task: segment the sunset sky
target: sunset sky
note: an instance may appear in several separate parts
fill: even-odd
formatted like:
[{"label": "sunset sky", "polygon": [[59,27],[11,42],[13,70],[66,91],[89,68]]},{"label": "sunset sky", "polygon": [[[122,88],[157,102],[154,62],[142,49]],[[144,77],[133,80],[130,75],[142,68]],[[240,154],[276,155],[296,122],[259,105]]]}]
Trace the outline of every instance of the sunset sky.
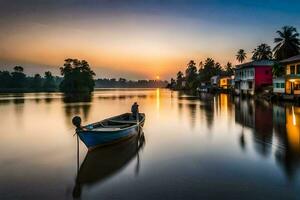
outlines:
[{"label": "sunset sky", "polygon": [[194,59],[197,63],[207,57],[211,57],[223,64],[229,61],[235,63],[235,54],[239,48],[245,49],[251,58],[250,52],[260,43],[265,42],[273,47],[273,40],[276,35],[276,31],[285,25],[292,25],[300,30],[300,1],[266,0],[234,0],[230,1],[220,0],[173,0],[150,0],[146,1],[136,0],[61,0],[57,1],[43,0],[0,0],[0,70],[9,69],[18,64],[24,66],[27,74],[38,73],[50,70],[58,75],[58,66],[62,65],[64,59],[69,57],[88,60],[98,77],[124,77],[130,79],[154,79],[157,75],[162,79],[168,79],[176,74],[177,70],[183,70],[190,59]]}]

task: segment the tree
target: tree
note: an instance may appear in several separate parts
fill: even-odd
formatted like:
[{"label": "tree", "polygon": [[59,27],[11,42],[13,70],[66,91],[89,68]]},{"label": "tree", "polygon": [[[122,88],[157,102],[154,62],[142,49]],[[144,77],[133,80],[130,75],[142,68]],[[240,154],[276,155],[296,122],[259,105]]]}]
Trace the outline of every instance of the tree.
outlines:
[{"label": "tree", "polygon": [[0,71],[0,88],[10,88],[12,85],[12,77],[8,71]]},{"label": "tree", "polygon": [[19,66],[15,66],[14,68],[14,72],[12,72],[12,88],[24,88],[26,85],[26,75],[22,72],[24,71],[23,67]]},{"label": "tree", "polygon": [[261,44],[255,49],[254,50],[252,53],[253,53],[252,60],[268,60],[272,59],[272,54],[271,47],[268,45],[264,43],[262,44]]},{"label": "tree", "polygon": [[56,86],[54,78],[51,72],[50,71],[46,71],[44,77],[45,79],[43,87],[48,91],[55,90],[57,86]]},{"label": "tree", "polygon": [[64,64],[63,67],[60,67],[61,73],[64,77],[63,80],[60,85],[60,90],[66,93],[80,93],[84,92],[84,93],[88,92],[89,93],[93,91],[95,83],[94,82],[93,77],[95,74],[91,69],[87,61],[83,60],[81,61],[77,59],[73,59],[69,58],[67,59],[66,59]]},{"label": "tree", "polygon": [[15,72],[23,73],[24,69],[23,67],[19,66],[15,66],[14,69]]},{"label": "tree", "polygon": [[232,64],[233,63],[227,62],[226,66],[225,67],[224,66],[225,70],[224,74],[227,76],[232,76],[234,74],[234,70]]},{"label": "tree", "polygon": [[246,53],[243,49],[239,49],[236,55],[236,58],[240,63],[244,63],[242,62],[247,58]]},{"label": "tree", "polygon": [[298,33],[296,28],[292,26],[285,26],[281,28],[283,29],[277,31],[276,33],[278,33],[279,37],[277,37],[274,39],[274,43],[276,43],[276,45],[273,50],[275,59],[280,60],[286,59],[293,56],[298,55],[300,51],[300,47],[299,33]]},{"label": "tree", "polygon": [[31,87],[35,89],[41,89],[42,87],[42,76],[41,78],[40,74],[35,74],[31,82],[30,88]]},{"label": "tree", "polygon": [[186,72],[185,70],[186,76],[186,84],[187,82],[186,86],[189,88],[187,89],[191,89],[195,87],[196,87],[197,70],[196,63],[195,64],[194,60],[191,60],[187,65]]},{"label": "tree", "polygon": [[177,74],[177,87],[180,88],[182,87],[183,74],[180,70]]},{"label": "tree", "polygon": [[277,62],[273,65],[272,70],[272,72],[275,77],[279,77],[284,75],[284,67],[278,63]]},{"label": "tree", "polygon": [[203,82],[209,82],[211,77],[216,75],[220,75],[221,70],[222,72],[221,65],[217,62],[216,64],[215,61],[211,58],[207,58],[204,62],[203,66],[200,70],[199,68],[199,80]]}]

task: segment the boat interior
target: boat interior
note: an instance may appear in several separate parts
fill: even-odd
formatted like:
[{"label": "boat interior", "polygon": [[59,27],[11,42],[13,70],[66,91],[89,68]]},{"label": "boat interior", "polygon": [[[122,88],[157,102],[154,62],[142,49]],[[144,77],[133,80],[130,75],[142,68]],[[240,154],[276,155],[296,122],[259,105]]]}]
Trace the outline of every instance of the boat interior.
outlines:
[{"label": "boat interior", "polygon": [[129,127],[134,125],[140,122],[144,119],[144,114],[140,114],[139,116],[139,120],[137,120],[129,113],[127,113],[122,115],[107,119],[104,120],[90,125],[87,125],[85,128],[96,131],[112,131],[121,129]]}]

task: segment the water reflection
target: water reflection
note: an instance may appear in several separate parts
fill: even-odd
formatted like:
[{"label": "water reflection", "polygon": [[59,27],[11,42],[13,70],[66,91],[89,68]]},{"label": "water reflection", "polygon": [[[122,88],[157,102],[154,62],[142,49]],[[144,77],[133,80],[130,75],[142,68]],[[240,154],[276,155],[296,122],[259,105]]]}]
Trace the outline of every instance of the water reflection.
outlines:
[{"label": "water reflection", "polygon": [[[292,180],[298,170],[299,170],[300,164],[300,108],[292,105],[272,105],[267,102],[256,101],[252,100],[245,100],[238,98],[235,101],[235,121],[242,126],[242,131],[239,140],[241,149],[245,149],[246,140],[245,139],[244,127],[249,128],[253,135],[254,147],[257,153],[265,157],[269,157],[273,151],[277,163],[285,173],[288,178]],[[276,136],[276,139],[272,138]]]},{"label": "water reflection", "polygon": [[[17,199],[19,194],[28,199],[40,199],[46,196],[50,199],[63,199],[66,191],[69,198],[74,188],[74,197],[84,196],[88,199],[138,199],[142,197],[154,200],[156,196],[161,199],[214,199],[225,196],[231,199],[254,199],[258,197],[270,197],[270,199],[295,199],[299,196],[300,174],[300,107],[292,104],[277,105],[259,101],[235,98],[225,94],[190,96],[163,89],[155,90],[116,90],[96,91],[93,96],[74,98],[65,97],[62,93],[44,93],[4,94],[0,95],[0,121],[4,124],[0,136],[0,163],[2,163],[0,173],[0,199]],[[77,172],[75,161],[76,140],[73,136],[74,129],[70,121],[73,115],[81,115],[84,124],[98,121],[118,114],[130,111],[130,107],[135,100],[139,102],[141,110],[148,116],[144,129],[147,133],[147,145],[140,163],[139,147],[135,148],[137,142],[133,141],[119,147],[88,153],[81,166],[74,185],[74,176]],[[87,149],[81,144],[80,153],[82,161]],[[40,188],[33,192],[31,188]],[[145,145],[143,141],[140,146]]]},{"label": "water reflection", "polygon": [[82,116],[84,121],[86,121],[88,117],[90,112],[92,99],[92,95],[90,94],[74,94],[72,95],[64,95],[63,101],[65,104],[64,108],[65,108],[66,119],[69,121],[69,119],[76,115],[78,115]]},{"label": "water reflection", "polygon": [[276,126],[275,132],[278,139],[279,144],[276,150],[276,161],[285,172],[288,178],[292,180],[298,170],[300,166],[300,124],[299,126],[300,118],[300,108],[293,106],[287,106],[283,108],[276,108],[276,112],[273,113],[277,116],[277,120],[278,124]]},{"label": "water reflection", "polygon": [[138,175],[140,167],[140,162],[139,151],[143,148],[145,144],[145,140],[144,133],[133,137],[125,141],[118,144],[97,149],[94,150],[87,153],[82,164],[81,165],[77,174],[75,185],[73,191],[73,197],[78,198],[81,196],[83,187],[95,184],[98,184],[119,172],[123,169],[136,157],[137,157],[136,165],[135,170],[135,174]]}]

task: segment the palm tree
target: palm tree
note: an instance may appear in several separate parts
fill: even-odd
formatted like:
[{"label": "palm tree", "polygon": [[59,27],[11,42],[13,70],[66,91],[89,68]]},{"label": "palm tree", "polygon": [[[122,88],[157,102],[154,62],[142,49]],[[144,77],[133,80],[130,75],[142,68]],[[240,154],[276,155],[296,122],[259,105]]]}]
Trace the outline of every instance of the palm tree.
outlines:
[{"label": "palm tree", "polygon": [[255,49],[254,50],[252,53],[253,53],[252,60],[267,60],[272,59],[272,53],[271,48],[268,44],[262,43],[264,44],[261,44]]},{"label": "palm tree", "polygon": [[239,49],[237,53],[236,58],[240,63],[244,63],[242,62],[247,58],[246,53],[243,49]]},{"label": "palm tree", "polygon": [[298,55],[300,51],[300,47],[299,33],[298,33],[296,28],[292,26],[285,26],[281,28],[283,29],[277,31],[279,37],[278,37],[274,39],[274,43],[276,43],[276,45],[273,50],[274,52],[274,57],[278,60],[286,59],[293,56]]},{"label": "palm tree", "polygon": [[180,70],[177,74],[177,80],[182,79],[183,78],[183,74]]}]

